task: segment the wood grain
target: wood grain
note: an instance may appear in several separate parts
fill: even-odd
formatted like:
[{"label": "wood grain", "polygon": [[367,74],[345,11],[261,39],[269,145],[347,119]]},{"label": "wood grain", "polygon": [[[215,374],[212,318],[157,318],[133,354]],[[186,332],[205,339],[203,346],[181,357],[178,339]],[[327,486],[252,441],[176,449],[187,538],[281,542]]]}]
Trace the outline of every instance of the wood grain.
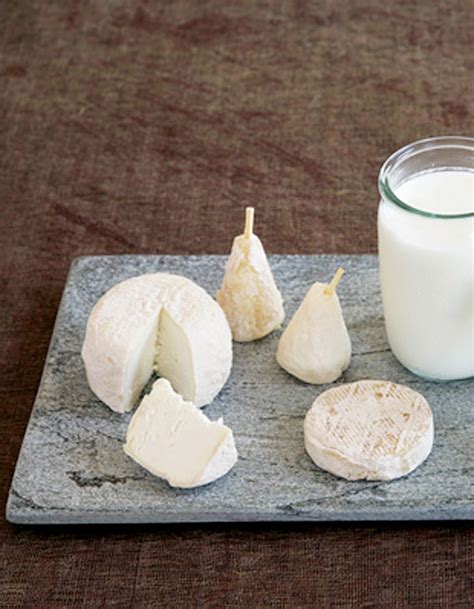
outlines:
[{"label": "wood grain", "polygon": [[[244,206],[256,206],[256,228],[270,253],[376,252],[377,171],[387,154],[411,140],[438,134],[473,133],[473,4],[468,0],[404,0],[393,4],[372,0],[303,2],[147,2],[108,0],[97,2],[6,0],[0,4],[0,219],[2,254],[0,261],[0,387],[3,403],[0,413],[0,494],[3,504],[42,367],[68,264],[76,255],[92,253],[225,253],[240,226]],[[245,526],[28,529],[7,525],[1,515],[0,604],[6,607],[227,607],[467,607],[472,605],[474,537],[471,526]]]}]

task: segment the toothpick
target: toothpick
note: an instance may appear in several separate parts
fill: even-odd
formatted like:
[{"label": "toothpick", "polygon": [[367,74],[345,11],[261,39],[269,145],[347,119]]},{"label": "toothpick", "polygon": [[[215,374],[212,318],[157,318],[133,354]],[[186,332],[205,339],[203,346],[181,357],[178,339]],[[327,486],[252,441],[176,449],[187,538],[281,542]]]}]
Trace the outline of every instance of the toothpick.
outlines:
[{"label": "toothpick", "polygon": [[324,290],[324,294],[328,295],[332,295],[336,289],[336,288],[342,277],[345,272],[343,268],[340,267],[336,272],[330,284],[325,287]]},{"label": "toothpick", "polygon": [[254,208],[252,207],[247,207],[246,210],[246,215],[245,228],[244,235],[246,239],[248,239],[252,236],[253,232],[254,218]]}]

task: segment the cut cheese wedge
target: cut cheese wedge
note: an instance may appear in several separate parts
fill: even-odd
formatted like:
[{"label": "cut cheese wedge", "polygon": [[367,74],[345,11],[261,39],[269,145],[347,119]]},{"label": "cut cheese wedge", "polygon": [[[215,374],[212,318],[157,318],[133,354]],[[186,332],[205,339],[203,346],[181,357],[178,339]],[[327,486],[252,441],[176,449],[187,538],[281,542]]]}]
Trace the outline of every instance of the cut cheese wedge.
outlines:
[{"label": "cut cheese wedge", "polygon": [[233,243],[231,252],[227,261],[225,273],[221,287],[215,297],[225,312],[231,328],[234,340],[241,342],[247,342],[260,339],[281,326],[284,317],[283,300],[274,280],[269,263],[260,239],[253,232],[253,208],[247,208],[247,219],[245,233],[236,237]]},{"label": "cut cheese wedge", "polygon": [[226,474],[236,463],[238,456],[234,442],[232,430],[219,421],[210,421],[194,404],[184,401],[180,395],[174,392],[169,382],[163,378],[154,382],[152,392],[145,396],[130,422],[124,447],[125,452],[139,464],[155,475],[166,480],[174,487],[189,488],[207,484]]},{"label": "cut cheese wedge", "polygon": [[318,384],[330,383],[336,380],[349,365],[351,356],[351,341],[346,327],[338,297],[334,289],[330,285],[316,282],[310,289],[289,323],[279,341],[277,353],[277,360],[281,367],[294,376],[307,383]]},{"label": "cut cheese wedge", "polygon": [[143,275],[129,279],[114,286],[95,305],[89,317],[82,352],[89,384],[93,392],[114,411],[123,412],[131,410],[154,370],[169,381],[177,392],[200,407],[210,402],[221,389],[229,376],[232,362],[232,336],[226,317],[219,305],[200,287],[185,277],[163,273]]},{"label": "cut cheese wedge", "polygon": [[305,447],[312,460],[321,468],[331,473],[349,480],[390,480],[408,474],[424,461],[430,453],[433,442],[433,419],[431,409],[423,396],[407,387],[386,381],[365,380],[332,388],[318,396],[306,416],[304,424]]}]

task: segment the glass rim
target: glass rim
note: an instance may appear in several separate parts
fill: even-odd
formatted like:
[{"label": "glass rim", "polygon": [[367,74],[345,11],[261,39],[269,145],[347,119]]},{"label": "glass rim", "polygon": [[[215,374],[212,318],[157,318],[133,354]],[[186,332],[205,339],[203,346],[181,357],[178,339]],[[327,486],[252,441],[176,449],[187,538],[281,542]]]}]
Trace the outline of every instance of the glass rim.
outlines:
[{"label": "glass rim", "polygon": [[405,159],[430,149],[441,148],[466,148],[474,153],[474,137],[460,136],[437,136],[416,141],[406,145],[392,153],[383,164],[380,170],[378,178],[378,188],[381,196],[394,204],[407,211],[426,217],[444,219],[456,219],[474,217],[474,211],[452,214],[431,212],[423,210],[408,204],[397,197],[390,186],[388,177],[392,169]]}]

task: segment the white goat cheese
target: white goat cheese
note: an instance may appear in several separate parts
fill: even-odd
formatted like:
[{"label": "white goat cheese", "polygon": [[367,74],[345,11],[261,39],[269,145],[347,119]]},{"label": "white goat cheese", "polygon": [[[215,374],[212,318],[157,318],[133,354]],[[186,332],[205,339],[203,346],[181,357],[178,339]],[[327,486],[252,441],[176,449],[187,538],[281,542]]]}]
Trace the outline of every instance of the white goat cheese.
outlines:
[{"label": "white goat cheese", "polygon": [[124,447],[125,452],[138,463],[155,475],[166,480],[174,487],[189,488],[207,484],[226,474],[236,463],[238,455],[235,447],[232,430],[219,421],[210,421],[194,404],[184,401],[180,395],[174,392],[169,382],[163,378],[154,383],[151,393],[145,396],[130,422]]},{"label": "white goat cheese", "polygon": [[177,392],[200,407],[210,402],[221,389],[229,376],[232,362],[232,338],[228,322],[220,306],[199,286],[184,277],[163,273],[137,276],[115,285],[95,305],[89,317],[82,352],[89,384],[93,392],[114,411],[123,412],[131,410],[154,370],[169,381]]},{"label": "white goat cheese", "polygon": [[322,393],[314,402],[305,419],[304,426],[305,448],[312,459],[320,468],[349,480],[390,480],[408,474],[424,461],[430,453],[433,442],[433,419],[431,409],[423,396],[407,387],[386,381],[367,380],[338,386]]}]

